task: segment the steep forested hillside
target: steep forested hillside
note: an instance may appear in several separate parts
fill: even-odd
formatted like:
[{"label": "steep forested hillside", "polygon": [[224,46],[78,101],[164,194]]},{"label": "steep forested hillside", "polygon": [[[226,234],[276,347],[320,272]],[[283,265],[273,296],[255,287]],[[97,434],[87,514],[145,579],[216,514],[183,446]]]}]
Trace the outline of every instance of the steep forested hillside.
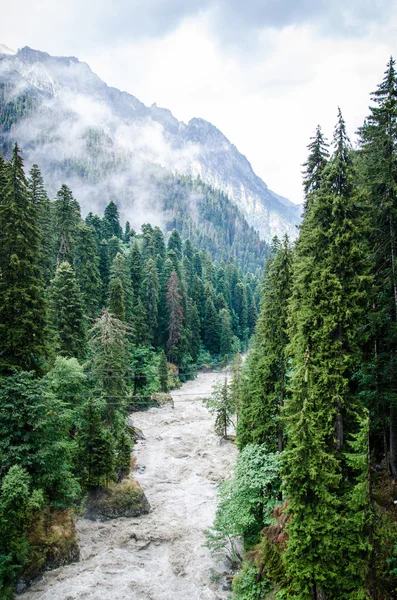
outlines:
[{"label": "steep forested hillside", "polygon": [[[34,164],[27,177],[17,144],[8,163],[0,156],[0,513],[2,528],[0,539],[0,597],[11,598],[18,578],[27,583],[47,566],[56,566],[79,556],[70,509],[78,506],[84,493],[97,498],[101,490],[116,489],[125,494],[128,502],[142,494],[130,479],[117,487],[130,473],[134,429],[127,417],[129,412],[152,404],[185,379],[193,377],[199,365],[225,361],[237,351],[246,348],[257,318],[258,278],[233,264],[229,254],[238,253],[246,230],[238,231],[239,215],[222,194],[209,189],[202,232],[185,218],[183,203],[195,188],[199,194],[201,182],[188,180],[178,182],[179,197],[170,199],[174,223],[182,229],[183,238],[175,228],[166,239],[161,229],[146,222],[138,233],[127,223],[122,228],[116,204],[109,201],[102,216],[90,212],[83,220],[80,206],[69,187],[63,183],[52,202],[47,195],[39,167]],[[209,251],[195,247],[215,239],[219,232],[219,239],[209,247],[218,260],[214,262]],[[247,267],[253,256],[243,255],[241,262]],[[232,221],[225,226],[219,223],[221,214]],[[222,245],[227,262],[220,260]],[[175,182],[169,179],[170,191]]]},{"label": "steep forested hillside", "polygon": [[[286,239],[274,243],[263,281],[260,310],[252,348],[237,381],[238,415],[237,440],[240,450],[234,479],[221,487],[219,510],[208,542],[217,552],[222,549],[240,569],[233,582],[233,596],[236,600],[261,599],[337,600],[394,599],[397,591],[397,534],[396,485],[397,465],[396,354],[397,340],[396,317],[397,122],[397,76],[394,59],[390,59],[382,82],[373,94],[370,114],[360,130],[359,149],[353,153],[340,108],[331,148],[318,126],[309,146],[309,155],[305,164],[304,183],[306,196],[304,218],[295,248]],[[246,553],[242,562],[241,542]]]}]

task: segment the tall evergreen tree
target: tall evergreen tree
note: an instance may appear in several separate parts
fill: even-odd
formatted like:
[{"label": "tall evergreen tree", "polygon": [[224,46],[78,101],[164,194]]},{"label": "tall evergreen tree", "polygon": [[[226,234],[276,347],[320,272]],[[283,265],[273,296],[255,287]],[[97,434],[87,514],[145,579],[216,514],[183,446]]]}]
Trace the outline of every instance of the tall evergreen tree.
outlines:
[{"label": "tall evergreen tree", "polygon": [[266,444],[270,451],[283,450],[283,437],[280,414],[285,401],[287,382],[286,377],[288,364],[286,350],[289,339],[287,333],[288,302],[291,294],[292,278],[292,248],[286,235],[281,245],[277,239],[273,243],[273,254],[267,263],[263,285],[260,315],[257,324],[253,346],[247,361],[247,375],[242,386],[242,392],[239,417],[238,432],[239,447],[243,447],[248,443]]},{"label": "tall evergreen tree", "polygon": [[[289,538],[285,561],[290,584],[290,597],[298,596],[303,600],[324,597],[330,600],[365,597],[365,569],[358,567],[368,560],[368,533],[358,517],[345,506],[353,482],[348,483],[345,455],[348,449],[346,437],[356,432],[362,409],[352,377],[360,361],[358,333],[363,317],[367,287],[364,272],[360,230],[360,211],[352,196],[352,165],[344,121],[339,110],[334,139],[334,151],[323,185],[306,212],[297,249],[294,284],[290,309],[290,350],[293,368],[292,393],[286,404],[287,442],[284,463],[285,490],[290,502],[288,510],[292,517],[288,529]],[[350,562],[358,565],[354,575],[346,566]],[[340,537],[339,528],[343,520],[345,534]]]},{"label": "tall evergreen tree", "polygon": [[46,315],[42,278],[40,270],[41,250],[41,234],[38,224],[38,207],[29,197],[22,159],[17,144],[15,144],[11,165],[6,171],[6,182],[0,205],[0,299],[0,369],[6,370],[16,367],[26,370],[40,370],[47,352],[44,332]]},{"label": "tall evergreen tree", "polygon": [[122,229],[120,223],[118,209],[115,203],[112,200],[106,207],[104,212],[103,225],[103,233],[105,238],[110,238],[114,236],[122,240]]},{"label": "tall evergreen tree", "polygon": [[81,293],[82,301],[85,313],[90,317],[96,317],[100,308],[101,292],[101,280],[99,268],[99,253],[94,230],[83,222],[78,225],[77,233],[76,256],[76,273]]},{"label": "tall evergreen tree", "polygon": [[41,251],[40,268],[44,282],[47,286],[52,278],[55,270],[54,237],[52,211],[52,207],[49,199],[44,187],[44,182],[39,168],[35,163],[29,172],[28,187],[28,192],[30,201],[37,206],[37,218],[41,233]]},{"label": "tall evergreen tree", "polygon": [[64,260],[73,266],[75,259],[75,247],[77,232],[77,226],[80,221],[80,208],[78,203],[74,198],[72,192],[68,186],[63,184],[57,194],[54,204],[54,223],[56,246],[56,251],[57,257],[56,262],[57,268]]},{"label": "tall evergreen tree", "polygon": [[74,270],[67,262],[63,262],[58,268],[56,272],[55,277],[51,284],[49,293],[51,325],[55,333],[55,347],[57,352],[63,356],[84,358],[86,350],[86,330],[83,312],[81,295]]},{"label": "tall evergreen tree", "polygon": [[153,259],[149,259],[144,267],[142,287],[142,298],[143,304],[146,310],[148,320],[147,322],[151,343],[156,346],[157,340],[157,328],[159,305],[159,283],[156,265]]},{"label": "tall evergreen tree", "polygon": [[324,171],[327,165],[329,157],[328,144],[321,130],[320,124],[316,129],[315,135],[311,138],[311,142],[308,146],[309,154],[307,161],[303,165],[305,169],[303,175],[303,180],[305,196],[306,197],[305,208],[307,208],[308,198],[315,192],[319,190],[323,179]]},{"label": "tall evergreen tree", "polygon": [[182,297],[179,292],[180,284],[176,272],[172,271],[167,283],[167,293],[166,297],[168,312],[168,332],[167,349],[168,357],[171,362],[175,359],[178,343],[181,335],[181,331],[183,320],[183,313],[181,303]]}]

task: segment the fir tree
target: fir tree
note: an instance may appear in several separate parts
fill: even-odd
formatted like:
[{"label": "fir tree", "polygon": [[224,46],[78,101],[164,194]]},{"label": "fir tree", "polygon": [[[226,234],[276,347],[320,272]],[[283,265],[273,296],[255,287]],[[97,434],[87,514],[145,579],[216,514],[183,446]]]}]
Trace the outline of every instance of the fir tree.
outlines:
[{"label": "fir tree", "polygon": [[204,338],[204,342],[206,347],[210,353],[215,355],[219,353],[219,321],[218,317],[213,301],[211,297],[209,297],[206,302],[205,309],[205,317]]},{"label": "fir tree", "polygon": [[235,345],[235,337],[232,330],[232,324],[230,314],[227,308],[223,308],[219,313],[220,329],[220,355],[226,359],[236,350]]},{"label": "fir tree", "polygon": [[80,208],[78,203],[73,197],[72,192],[67,185],[63,184],[57,194],[54,204],[54,223],[56,243],[56,251],[57,255],[56,264],[58,268],[62,261],[68,262],[73,266],[75,259],[75,245],[77,233],[77,226],[80,221]]},{"label": "fir tree", "polygon": [[314,136],[310,138],[312,140],[308,146],[309,154],[307,161],[304,164],[305,169],[303,175],[304,190],[306,199],[305,208],[307,208],[308,198],[314,193],[319,190],[323,179],[324,171],[328,161],[329,155],[328,148],[328,144],[321,130],[320,124],[318,125]]},{"label": "fir tree", "polygon": [[112,263],[110,273],[110,286],[112,286],[112,280],[117,278],[121,282],[123,290],[123,300],[125,307],[125,319],[130,323],[132,316],[133,296],[130,276],[130,272],[128,266],[127,261],[124,255],[119,252],[115,257]]},{"label": "fir tree", "polygon": [[76,273],[81,293],[83,307],[86,314],[90,317],[94,317],[98,314],[101,295],[101,280],[99,268],[99,258],[98,249],[95,237],[94,229],[81,222],[78,227],[77,233],[76,264]]},{"label": "fir tree", "polygon": [[8,169],[6,183],[0,205],[0,232],[1,237],[0,252],[0,367],[3,371],[16,367],[26,370],[34,369],[40,371],[47,353],[46,343],[44,335],[46,312],[42,279],[40,270],[41,252],[41,234],[38,224],[38,207],[29,197],[22,159],[17,144],[15,144],[12,161]]},{"label": "fir tree", "polygon": [[160,355],[159,371],[159,375],[160,385],[161,392],[168,393],[169,389],[168,382],[168,366],[166,354],[163,350]]},{"label": "fir tree", "polygon": [[122,282],[119,277],[113,277],[110,282],[109,291],[109,310],[112,315],[121,321],[125,322],[126,318],[126,309],[125,294]]},{"label": "fir tree", "polygon": [[153,259],[149,259],[144,267],[142,287],[142,299],[147,315],[147,322],[151,343],[156,345],[157,341],[157,329],[159,302],[159,283],[157,271],[155,263]]},{"label": "fir tree", "polygon": [[122,240],[122,229],[120,223],[118,209],[115,203],[112,200],[106,207],[104,213],[103,225],[103,229],[104,237],[108,239],[114,236]]},{"label": "fir tree", "polygon": [[286,347],[288,343],[287,326],[288,302],[291,294],[292,278],[292,251],[287,235],[281,245],[278,240],[273,240],[273,254],[266,267],[261,302],[261,310],[256,329],[253,347],[247,360],[247,376],[244,380],[239,416],[238,439],[240,447],[250,443],[266,444],[270,451],[283,450],[283,439],[280,415],[285,400],[287,383],[286,379],[287,367]]},{"label": "fir tree", "polygon": [[28,187],[28,192],[30,201],[37,206],[37,218],[41,232],[41,249],[40,268],[43,278],[45,284],[48,285],[53,276],[55,268],[54,243],[53,221],[52,214],[52,207],[44,187],[44,182],[39,168],[35,163],[29,172]]},{"label": "fir tree", "polygon": [[50,303],[50,309],[51,324],[55,334],[55,347],[57,352],[63,356],[84,358],[86,350],[86,331],[82,306],[82,298],[73,268],[67,262],[63,262],[58,268],[56,272],[55,277],[51,284],[49,293]]},{"label": "fir tree", "polygon": [[166,297],[168,312],[168,330],[167,351],[169,360],[172,362],[175,357],[178,344],[181,335],[181,331],[183,320],[183,313],[181,305],[182,296],[180,295],[179,290],[180,284],[176,272],[172,271],[167,283],[167,293]]},{"label": "fir tree", "polygon": [[142,276],[141,255],[138,245],[135,241],[131,249],[130,253],[129,260],[131,275],[131,281],[133,293],[135,301],[137,301],[139,294],[141,283]]}]

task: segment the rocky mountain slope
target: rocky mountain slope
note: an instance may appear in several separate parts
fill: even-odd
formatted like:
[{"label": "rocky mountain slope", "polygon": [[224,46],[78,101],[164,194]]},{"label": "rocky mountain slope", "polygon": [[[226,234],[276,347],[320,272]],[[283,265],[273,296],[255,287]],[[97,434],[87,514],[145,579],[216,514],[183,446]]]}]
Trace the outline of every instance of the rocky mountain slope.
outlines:
[{"label": "rocky mountain slope", "polygon": [[110,195],[116,198],[124,215],[137,225],[146,220],[157,222],[161,219],[163,199],[159,197],[157,182],[161,174],[169,171],[198,176],[206,183],[225,192],[263,239],[270,240],[273,235],[287,233],[294,237],[300,213],[300,208],[271,191],[253,171],[250,164],[215,126],[201,119],[193,119],[187,124],[178,121],[169,110],[154,105],[147,107],[131,94],[109,87],[84,63],[73,57],[56,57],[26,47],[15,53],[0,44],[0,142],[6,153],[16,139],[22,147],[28,164],[34,161],[42,168],[49,190],[54,193],[60,182],[67,181],[82,204],[88,210],[107,201]]}]

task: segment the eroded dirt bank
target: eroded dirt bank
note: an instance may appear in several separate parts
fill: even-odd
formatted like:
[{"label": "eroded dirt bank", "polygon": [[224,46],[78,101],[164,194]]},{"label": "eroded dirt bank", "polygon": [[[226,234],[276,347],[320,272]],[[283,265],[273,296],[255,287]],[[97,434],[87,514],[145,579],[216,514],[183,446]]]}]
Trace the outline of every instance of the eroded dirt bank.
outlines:
[{"label": "eroded dirt bank", "polygon": [[82,520],[78,523],[81,551],[81,562],[44,574],[44,578],[19,597],[22,600],[215,600],[226,597],[219,585],[211,581],[210,569],[216,567],[207,549],[203,547],[204,539],[203,530],[212,524],[216,507],[216,483],[230,474],[238,452],[231,443],[221,443],[213,431],[213,419],[199,399],[209,394],[215,381],[224,377],[222,373],[200,373],[196,380],[187,383],[174,393],[175,410],[168,406],[133,415],[134,422],[143,432],[146,439],[136,444],[135,451],[139,471],[135,474],[145,491],[152,508],[151,514],[131,519],[118,519],[104,523]]}]

